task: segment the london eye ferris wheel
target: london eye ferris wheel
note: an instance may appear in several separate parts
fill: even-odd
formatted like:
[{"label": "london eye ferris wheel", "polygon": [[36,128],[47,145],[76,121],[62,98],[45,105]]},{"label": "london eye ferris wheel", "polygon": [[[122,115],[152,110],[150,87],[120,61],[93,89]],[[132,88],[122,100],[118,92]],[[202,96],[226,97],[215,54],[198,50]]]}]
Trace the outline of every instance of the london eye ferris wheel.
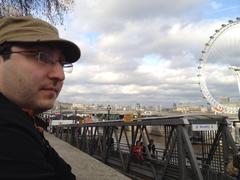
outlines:
[{"label": "london eye ferris wheel", "polygon": [[[205,45],[201,53],[201,57],[199,58],[198,73],[198,77],[199,83],[203,96],[208,102],[212,107],[215,112],[230,114],[236,114],[239,109],[238,103],[240,98],[240,18],[236,18],[235,20],[229,20],[226,24],[222,24],[220,28],[216,30],[213,35],[211,35],[208,41]],[[225,101],[223,100],[225,97]]]}]

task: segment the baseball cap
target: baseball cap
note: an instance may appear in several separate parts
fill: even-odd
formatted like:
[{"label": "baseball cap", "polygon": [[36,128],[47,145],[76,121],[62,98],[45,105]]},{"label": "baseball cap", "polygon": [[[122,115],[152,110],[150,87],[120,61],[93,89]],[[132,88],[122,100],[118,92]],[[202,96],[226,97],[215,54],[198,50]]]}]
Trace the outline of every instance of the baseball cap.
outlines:
[{"label": "baseball cap", "polygon": [[0,44],[2,44],[6,42],[23,43],[32,43],[48,45],[48,44],[55,45],[62,51],[66,58],[66,61],[70,63],[76,62],[80,57],[81,56],[81,52],[78,46],[74,43],[70,41],[63,39],[62,40],[59,36],[58,30],[53,26],[47,22],[40,19],[34,18],[31,16],[7,16],[9,17],[4,17],[0,18]]}]

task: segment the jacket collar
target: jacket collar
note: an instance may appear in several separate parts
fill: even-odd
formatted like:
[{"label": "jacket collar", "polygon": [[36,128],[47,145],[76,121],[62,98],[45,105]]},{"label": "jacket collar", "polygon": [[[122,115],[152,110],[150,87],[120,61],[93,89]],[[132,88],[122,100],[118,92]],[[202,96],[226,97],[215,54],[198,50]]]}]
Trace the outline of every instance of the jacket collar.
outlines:
[{"label": "jacket collar", "polygon": [[26,113],[31,117],[35,116],[34,115],[33,111],[29,109],[22,108],[17,105],[14,103],[1,93],[0,94],[0,109],[12,109],[25,112]]}]

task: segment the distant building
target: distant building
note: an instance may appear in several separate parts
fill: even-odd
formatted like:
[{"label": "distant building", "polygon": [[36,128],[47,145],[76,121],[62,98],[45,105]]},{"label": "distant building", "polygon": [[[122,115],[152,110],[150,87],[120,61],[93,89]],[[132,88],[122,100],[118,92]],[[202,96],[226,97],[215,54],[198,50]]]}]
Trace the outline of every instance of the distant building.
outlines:
[{"label": "distant building", "polygon": [[226,104],[230,103],[230,97],[226,96],[223,96],[219,98],[219,102],[222,104]]},{"label": "distant building", "polygon": [[219,99],[220,104],[222,104],[226,106],[234,108],[239,107],[240,107],[240,101],[239,100],[235,100],[233,101],[229,98],[231,97],[225,96],[221,97]]},{"label": "distant building", "polygon": [[53,108],[51,109],[56,110],[60,110],[71,109],[72,105],[72,103],[65,103],[57,101],[56,101]]},{"label": "distant building", "polygon": [[85,109],[85,105],[83,104],[72,104],[72,105],[71,109],[75,110],[76,109]]},{"label": "distant building", "polygon": [[173,109],[173,111],[178,112],[184,113],[195,112],[208,112],[208,108],[201,105],[199,105],[188,103],[180,103],[178,104],[177,104],[175,109]]},{"label": "distant building", "polygon": [[174,111],[177,107],[177,104],[175,103],[173,103],[173,109]]}]

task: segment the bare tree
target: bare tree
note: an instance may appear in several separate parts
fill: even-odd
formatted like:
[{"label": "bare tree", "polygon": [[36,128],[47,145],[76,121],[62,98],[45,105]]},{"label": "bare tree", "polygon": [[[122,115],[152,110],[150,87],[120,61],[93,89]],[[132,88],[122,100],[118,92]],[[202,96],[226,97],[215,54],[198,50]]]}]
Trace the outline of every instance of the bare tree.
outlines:
[{"label": "bare tree", "polygon": [[29,16],[29,15],[37,17],[42,18],[48,19],[51,23],[56,24],[63,24],[63,15],[70,11],[73,4],[74,0],[0,0],[0,17],[7,16],[13,16],[11,15],[18,16]]}]

